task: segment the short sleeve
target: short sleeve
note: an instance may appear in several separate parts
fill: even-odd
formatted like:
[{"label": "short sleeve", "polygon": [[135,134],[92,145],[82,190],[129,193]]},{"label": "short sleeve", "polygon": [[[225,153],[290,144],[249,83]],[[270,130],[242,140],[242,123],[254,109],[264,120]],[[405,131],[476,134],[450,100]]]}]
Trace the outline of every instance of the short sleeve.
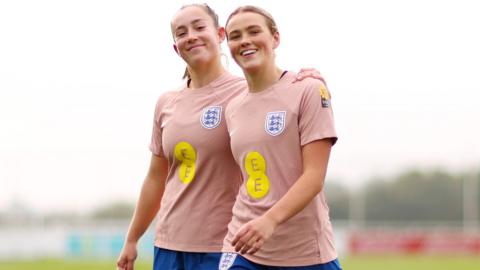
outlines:
[{"label": "short sleeve", "polygon": [[299,128],[301,144],[303,146],[313,141],[330,138],[332,141],[332,145],[336,143],[337,139],[337,136],[335,128],[330,93],[324,84],[317,80],[315,81],[311,80],[307,85],[302,97],[299,112]]},{"label": "short sleeve", "polygon": [[162,146],[162,113],[167,102],[167,94],[163,94],[157,101],[154,114],[153,125],[150,144],[149,148],[152,153],[158,156],[164,156]]}]

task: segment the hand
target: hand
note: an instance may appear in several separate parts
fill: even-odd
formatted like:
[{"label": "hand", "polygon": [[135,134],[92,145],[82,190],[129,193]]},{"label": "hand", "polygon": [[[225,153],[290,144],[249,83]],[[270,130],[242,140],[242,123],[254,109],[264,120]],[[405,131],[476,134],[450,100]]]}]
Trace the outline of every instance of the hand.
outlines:
[{"label": "hand", "polygon": [[319,71],[313,68],[302,68],[298,73],[296,78],[295,78],[294,82],[300,81],[306,78],[312,78],[317,79],[323,82],[325,85],[326,87],[326,82],[323,77]]},{"label": "hand", "polygon": [[125,243],[125,244],[117,261],[117,270],[134,270],[134,263],[137,257],[137,250],[136,243]]},{"label": "hand", "polygon": [[238,231],[234,237],[232,242],[232,246],[234,246],[236,252],[240,252],[242,254],[248,253],[249,254],[253,254],[259,250],[263,245],[266,240],[270,238],[277,226],[277,223],[272,219],[266,216],[261,216],[243,225]]}]

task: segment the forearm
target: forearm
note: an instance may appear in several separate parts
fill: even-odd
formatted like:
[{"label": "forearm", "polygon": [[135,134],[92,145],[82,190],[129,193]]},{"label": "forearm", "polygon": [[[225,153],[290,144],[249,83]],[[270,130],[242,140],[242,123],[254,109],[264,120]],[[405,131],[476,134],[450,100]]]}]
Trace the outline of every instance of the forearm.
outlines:
[{"label": "forearm", "polygon": [[145,232],[155,217],[160,207],[160,202],[163,195],[164,189],[164,182],[153,179],[147,177],[143,183],[139,199],[134,212],[133,216],[127,235],[126,242],[137,242],[140,238]]},{"label": "forearm", "polygon": [[276,204],[265,213],[265,216],[273,220],[278,225],[283,223],[304,209],[323,188],[325,174],[317,171],[308,171],[303,173],[293,186],[289,190]]},{"label": "forearm", "polygon": [[331,143],[330,139],[325,139],[312,142],[306,145],[302,148],[303,168],[303,173],[291,187],[285,195],[270,209],[265,214],[265,216],[273,220],[278,225],[286,221],[299,212],[304,209],[323,188],[325,178],[331,149]]},{"label": "forearm", "polygon": [[271,208],[263,215],[243,225],[236,233],[232,241],[232,246],[234,246],[236,251],[242,254],[248,253],[252,254],[259,250],[265,241],[273,234],[277,226],[283,223],[302,210],[321,190],[323,186],[323,181],[320,181],[318,172],[306,170],[284,196]]}]

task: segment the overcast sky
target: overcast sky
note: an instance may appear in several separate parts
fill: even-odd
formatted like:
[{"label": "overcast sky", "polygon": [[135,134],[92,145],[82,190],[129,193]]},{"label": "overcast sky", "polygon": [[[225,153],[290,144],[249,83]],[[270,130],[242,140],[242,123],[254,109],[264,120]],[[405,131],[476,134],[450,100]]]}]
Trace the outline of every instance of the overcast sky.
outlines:
[{"label": "overcast sky", "polygon": [[[155,103],[159,95],[180,83],[185,65],[172,49],[170,19],[185,1],[129,1],[109,0],[81,1],[53,0],[35,1],[0,1],[0,212],[14,200],[21,200],[36,210],[49,212],[63,210],[86,211],[116,199],[135,201],[151,158],[148,148]],[[281,34],[281,44],[276,53],[279,66],[284,69],[297,70],[302,67],[315,67],[324,75],[331,92],[339,140],[332,153],[327,181],[338,181],[355,189],[374,175],[388,176],[409,168],[443,168],[454,171],[468,170],[480,167],[480,10],[477,1],[456,0],[442,1],[413,0],[393,1],[302,1],[273,1],[206,1],[219,13],[222,24],[231,11],[241,4],[254,4],[269,10],[276,20]],[[227,67],[233,74],[242,74],[231,59]],[[223,44],[224,51],[230,58],[227,46]]]}]

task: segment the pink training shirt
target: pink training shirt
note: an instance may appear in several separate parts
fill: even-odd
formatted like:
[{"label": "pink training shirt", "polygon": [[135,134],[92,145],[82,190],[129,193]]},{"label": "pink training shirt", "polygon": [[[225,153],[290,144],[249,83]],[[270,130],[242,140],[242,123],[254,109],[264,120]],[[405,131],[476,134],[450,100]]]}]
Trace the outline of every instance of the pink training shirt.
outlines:
[{"label": "pink training shirt", "polygon": [[[226,119],[231,139],[231,147],[236,161],[242,169],[243,182],[233,208],[233,216],[228,228],[223,251],[234,252],[231,242],[235,234],[245,223],[262,215],[283,196],[302,174],[302,146],[314,141],[329,138],[335,143],[337,137],[334,125],[329,93],[323,84],[318,80],[308,78],[302,81],[293,83],[296,74],[289,72],[275,84],[269,88],[260,92],[244,92],[230,102],[226,112]],[[304,266],[329,262],[337,257],[334,246],[332,228],[329,217],[329,209],[322,191],[300,212],[278,227],[270,239],[253,255],[244,255],[247,259],[260,264],[278,266]]]},{"label": "pink training shirt", "polygon": [[159,99],[156,106],[152,138],[150,148],[153,154],[167,157],[169,164],[169,172],[156,226],[155,246],[178,251],[197,252],[221,252],[223,240],[227,232],[227,225],[231,218],[233,205],[241,180],[241,173],[230,151],[229,139],[224,116],[225,107],[230,100],[241,92],[246,91],[247,87],[244,79],[225,73],[208,85],[198,89],[188,89],[186,85],[180,90],[165,93]]}]

